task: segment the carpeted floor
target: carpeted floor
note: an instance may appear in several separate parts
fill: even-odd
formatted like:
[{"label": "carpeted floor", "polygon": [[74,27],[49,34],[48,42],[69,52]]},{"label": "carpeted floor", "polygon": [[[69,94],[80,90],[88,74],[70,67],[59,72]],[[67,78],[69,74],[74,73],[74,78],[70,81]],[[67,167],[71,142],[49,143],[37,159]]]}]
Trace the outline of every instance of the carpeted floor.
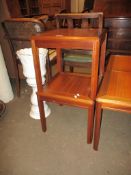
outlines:
[{"label": "carpeted floor", "polygon": [[86,140],[87,112],[86,110],[75,108],[74,107],[60,106],[53,104],[49,104],[52,112],[50,116],[47,119],[47,132],[43,133],[41,129],[40,121],[32,119],[29,115],[30,107],[30,98],[31,90],[24,84],[22,91],[21,98],[14,97],[16,98],[8,104],[5,114],[0,120],[0,175],[131,175],[131,117],[129,114],[109,111],[104,111],[99,149],[98,151],[94,151],[91,145],[87,145]]}]

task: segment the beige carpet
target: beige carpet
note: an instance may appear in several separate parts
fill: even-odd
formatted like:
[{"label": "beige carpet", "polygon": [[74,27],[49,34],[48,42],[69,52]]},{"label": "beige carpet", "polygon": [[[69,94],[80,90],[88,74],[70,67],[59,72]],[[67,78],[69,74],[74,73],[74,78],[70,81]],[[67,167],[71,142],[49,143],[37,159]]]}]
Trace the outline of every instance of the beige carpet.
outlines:
[{"label": "beige carpet", "polygon": [[24,83],[21,98],[14,97],[16,98],[7,105],[6,113],[0,120],[0,175],[131,175],[131,116],[128,114],[109,111],[104,111],[102,126],[100,143],[98,151],[94,151],[91,145],[87,145],[86,140],[87,111],[85,110],[72,107],[53,105],[55,104],[49,104],[52,112],[47,121],[47,125],[48,129],[46,133],[42,133],[40,122],[39,120],[34,120],[29,117],[30,105],[30,89]]}]

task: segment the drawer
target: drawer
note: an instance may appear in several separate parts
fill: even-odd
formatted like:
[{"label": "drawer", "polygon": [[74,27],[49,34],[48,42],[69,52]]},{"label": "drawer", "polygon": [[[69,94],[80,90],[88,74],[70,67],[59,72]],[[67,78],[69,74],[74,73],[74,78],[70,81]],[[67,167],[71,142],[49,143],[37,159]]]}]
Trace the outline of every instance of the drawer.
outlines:
[{"label": "drawer", "polygon": [[123,39],[127,39],[131,40],[131,29],[127,29],[123,28],[125,29],[121,28],[116,30],[117,29],[112,29],[112,28],[108,30],[108,37],[110,38]]},{"label": "drawer", "polygon": [[131,52],[131,40],[122,40],[116,39],[118,40],[114,39],[108,39],[107,48],[117,50],[130,50]]},{"label": "drawer", "polygon": [[109,28],[107,27],[112,28],[130,28],[131,30],[131,18],[106,18],[104,23],[104,27],[106,27]]}]

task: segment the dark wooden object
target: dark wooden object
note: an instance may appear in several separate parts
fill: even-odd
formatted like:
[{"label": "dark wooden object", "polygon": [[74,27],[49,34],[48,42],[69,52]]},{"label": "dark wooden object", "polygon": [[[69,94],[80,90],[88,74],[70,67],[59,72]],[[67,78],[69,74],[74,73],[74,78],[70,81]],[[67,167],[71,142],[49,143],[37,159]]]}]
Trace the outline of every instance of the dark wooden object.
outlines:
[{"label": "dark wooden object", "polygon": [[84,3],[84,9],[89,10],[87,11],[91,11],[93,9],[94,1],[95,0],[85,0]]},{"label": "dark wooden object", "polygon": [[131,18],[125,18],[127,17],[122,18],[118,17],[113,17],[115,18],[106,18],[104,24],[105,28],[109,29],[108,30],[108,38],[107,49],[113,54],[131,54]]},{"label": "dark wooden object", "polygon": [[9,10],[5,9],[6,12],[7,10],[12,18],[18,17],[22,17],[21,10],[20,9],[20,5],[18,0],[5,0],[4,4],[5,3],[7,5],[8,9]]},{"label": "dark wooden object", "polygon": [[6,104],[2,101],[0,99],[0,119],[4,113],[6,109]]},{"label": "dark wooden object", "polygon": [[101,86],[96,99],[96,110],[95,123],[94,142],[94,149],[98,151],[98,147],[100,135],[100,131],[102,116],[102,111],[103,109],[107,109],[111,110],[127,112],[131,113],[131,89],[130,91],[131,83],[131,56],[120,56],[118,55],[114,56],[112,55],[109,60],[109,62],[106,71],[104,75],[104,78]]},{"label": "dark wooden object", "polygon": [[46,14],[50,16],[54,16],[55,14],[60,12],[61,10],[66,9],[67,9],[69,13],[71,9],[71,1],[69,0],[37,0],[6,0],[7,5],[12,17],[32,17],[37,15]]},{"label": "dark wooden object", "polygon": [[131,1],[129,0],[95,0],[94,2],[94,6],[93,11],[96,12],[103,12],[104,16],[104,27],[108,29],[109,32],[108,33],[107,48],[111,53],[116,54],[131,54],[131,13]]},{"label": "dark wooden object", "polygon": [[103,12],[105,17],[106,18],[119,17],[123,18],[121,17],[131,17],[131,10],[130,12],[131,5],[131,1],[129,0],[95,0],[94,3],[94,5],[93,10],[99,12]]},{"label": "dark wooden object", "polygon": [[[101,73],[104,71],[104,67],[106,40],[106,32],[102,31],[100,34],[98,30],[88,29],[55,29],[57,30],[48,31],[42,34],[37,35],[32,37],[32,46],[34,59],[34,63],[36,75],[37,87],[38,91],[37,92],[38,102],[39,108],[42,127],[42,131],[46,131],[46,122],[44,110],[43,105],[43,101],[47,101],[54,102],[59,104],[63,104],[80,107],[88,109],[88,121],[87,142],[91,144],[93,132],[93,126],[94,106],[94,102],[96,95],[98,83],[98,69],[99,61],[102,63],[100,67]],[[87,75],[75,73],[68,73],[62,71],[62,53],[61,49],[65,48],[69,49],[70,48],[79,49],[92,50],[92,69],[91,74]],[[39,47],[50,48],[56,48],[57,54],[57,68],[58,72],[55,77],[52,78],[50,82],[43,87],[42,82],[40,68],[38,49]]]},{"label": "dark wooden object", "polygon": [[[101,33],[103,26],[103,13],[61,13],[63,14],[58,14],[55,16],[56,20],[56,24],[58,29],[61,28],[65,27],[70,28],[98,28],[100,33]],[[63,67],[68,66],[70,67],[70,71],[73,72],[73,68],[76,67],[91,67],[91,63],[92,61],[91,57],[92,53],[90,50],[83,50],[65,49],[67,50],[63,50]]]},{"label": "dark wooden object", "polygon": [[40,9],[41,13],[48,14],[50,16],[54,16],[57,12],[58,14],[61,10],[66,9],[69,13],[71,9],[71,2],[70,0],[66,1],[68,0],[52,0],[54,1],[50,0],[41,0],[40,3]]}]

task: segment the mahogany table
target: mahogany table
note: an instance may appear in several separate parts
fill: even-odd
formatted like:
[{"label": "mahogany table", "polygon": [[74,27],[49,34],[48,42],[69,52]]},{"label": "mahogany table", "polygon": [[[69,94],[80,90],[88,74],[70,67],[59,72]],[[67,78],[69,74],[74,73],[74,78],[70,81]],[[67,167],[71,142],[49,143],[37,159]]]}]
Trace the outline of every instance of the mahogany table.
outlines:
[{"label": "mahogany table", "polygon": [[[96,95],[98,83],[98,72],[102,75],[104,71],[104,65],[106,45],[106,30],[101,31],[96,29],[56,29],[32,36],[32,47],[34,59],[34,63],[35,69],[38,92],[37,92],[40,115],[42,126],[43,131],[46,131],[46,124],[44,112],[43,107],[43,100],[48,101],[55,102],[60,104],[64,104],[71,105],[84,108],[88,108],[88,130],[87,143],[91,143],[92,139],[93,127],[94,105],[94,102]],[[72,73],[63,72],[62,65],[62,53],[61,49],[65,48],[91,50],[92,52],[92,62],[91,75],[83,75],[76,73]],[[57,56],[57,64],[58,74],[48,83],[43,87],[42,84],[41,76],[39,59],[38,48],[56,48]],[[98,71],[99,68],[99,64],[100,62],[100,71]]]}]

